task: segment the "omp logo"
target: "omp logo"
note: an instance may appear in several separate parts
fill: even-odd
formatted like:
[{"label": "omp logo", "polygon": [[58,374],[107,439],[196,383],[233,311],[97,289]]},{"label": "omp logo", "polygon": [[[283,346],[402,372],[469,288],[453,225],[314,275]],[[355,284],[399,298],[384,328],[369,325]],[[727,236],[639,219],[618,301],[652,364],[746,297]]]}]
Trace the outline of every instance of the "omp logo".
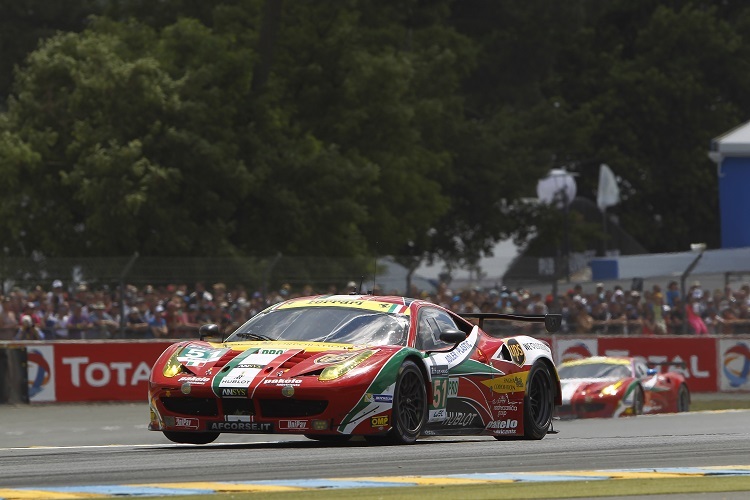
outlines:
[{"label": "omp logo", "polygon": [[731,387],[740,387],[748,383],[748,379],[750,374],[750,349],[746,343],[740,342],[726,350],[723,357],[723,372]]},{"label": "omp logo", "polygon": [[562,354],[561,360],[563,362],[585,358],[593,356],[586,344],[582,343],[578,343],[568,347]]},{"label": "omp logo", "polygon": [[371,417],[371,426],[374,427],[378,427],[387,426],[389,421],[389,420],[388,416],[377,416],[375,417]]}]

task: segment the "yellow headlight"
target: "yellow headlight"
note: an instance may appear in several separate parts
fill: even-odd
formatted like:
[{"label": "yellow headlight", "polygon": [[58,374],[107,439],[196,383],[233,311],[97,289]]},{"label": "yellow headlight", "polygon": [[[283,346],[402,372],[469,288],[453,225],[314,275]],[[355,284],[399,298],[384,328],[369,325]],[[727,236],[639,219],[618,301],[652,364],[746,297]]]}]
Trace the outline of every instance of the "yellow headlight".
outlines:
[{"label": "yellow headlight", "polygon": [[604,395],[615,396],[617,393],[619,388],[622,384],[621,380],[620,382],[615,383],[610,385],[606,387],[599,392]]},{"label": "yellow headlight", "polygon": [[182,366],[177,358],[178,356],[176,351],[169,359],[165,365],[163,369],[163,373],[165,377],[171,378],[177,375],[182,372]]},{"label": "yellow headlight", "polygon": [[336,379],[342,376],[366,360],[374,354],[374,351],[370,350],[366,350],[361,352],[355,356],[341,363],[326,367],[318,377],[320,381],[327,381]]}]

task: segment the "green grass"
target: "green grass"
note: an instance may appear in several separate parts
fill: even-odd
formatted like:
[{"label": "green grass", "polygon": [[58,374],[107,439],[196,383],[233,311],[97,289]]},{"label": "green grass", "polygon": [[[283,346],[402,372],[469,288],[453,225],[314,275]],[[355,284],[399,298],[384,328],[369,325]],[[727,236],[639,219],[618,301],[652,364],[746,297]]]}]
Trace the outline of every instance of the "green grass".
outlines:
[{"label": "green grass", "polygon": [[739,399],[718,399],[696,400],[691,401],[690,408],[691,411],[710,411],[717,410],[740,409],[750,409],[750,394],[748,393],[747,398]]}]

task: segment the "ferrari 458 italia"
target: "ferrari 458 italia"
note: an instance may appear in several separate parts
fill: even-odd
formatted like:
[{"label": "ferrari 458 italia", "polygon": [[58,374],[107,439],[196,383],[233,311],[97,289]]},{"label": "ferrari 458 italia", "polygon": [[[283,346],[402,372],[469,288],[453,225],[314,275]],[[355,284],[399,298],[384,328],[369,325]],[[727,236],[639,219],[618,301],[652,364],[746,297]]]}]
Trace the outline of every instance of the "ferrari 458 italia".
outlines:
[{"label": "ferrari 458 italia", "polygon": [[557,410],[557,414],[562,418],[601,417],[616,417],[655,413],[683,412],[689,410],[690,394],[683,374],[675,371],[660,372],[656,367],[670,364],[648,364],[640,358],[595,356],[564,362],[558,367],[562,388],[562,404]]},{"label": "ferrari 458 italia", "polygon": [[178,342],[166,349],[154,365],[149,382],[150,430],[163,432],[168,439],[181,443],[205,444],[213,441],[222,433],[255,433],[300,434],[319,441],[344,441],[353,436],[362,436],[370,443],[409,444],[421,436],[448,435],[489,435],[500,439],[513,438],[542,439],[550,429],[555,406],[562,400],[559,380],[548,344],[526,335],[497,339],[482,330],[484,321],[495,320],[544,323],[549,332],[559,328],[560,315],[511,315],[490,313],[461,316],[430,302],[406,298],[363,295],[337,295],[297,298],[276,304],[256,315],[224,339],[214,324],[201,327],[201,339]]}]

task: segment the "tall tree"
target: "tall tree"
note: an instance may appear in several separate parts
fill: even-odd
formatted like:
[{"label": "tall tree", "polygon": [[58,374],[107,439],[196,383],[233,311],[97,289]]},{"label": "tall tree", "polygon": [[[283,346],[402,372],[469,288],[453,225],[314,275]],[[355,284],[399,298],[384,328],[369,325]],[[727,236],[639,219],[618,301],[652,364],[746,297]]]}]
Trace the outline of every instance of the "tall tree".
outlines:
[{"label": "tall tree", "polygon": [[[146,255],[209,255],[230,253],[231,215],[248,182],[248,174],[236,156],[231,137],[232,102],[224,100],[231,92],[217,93],[216,81],[237,71],[237,60],[229,60],[221,39],[214,38],[198,23],[183,20],[159,35],[139,24],[121,25],[102,21],[98,31],[55,36],[30,56],[28,67],[19,74],[16,96],[9,100],[9,110],[2,120],[3,138],[0,168],[6,181],[1,188],[4,202],[0,208],[0,217],[9,222],[1,229],[6,252],[17,256],[38,252],[47,255],[124,255],[137,250]],[[170,64],[160,64],[160,58],[168,57]],[[179,57],[179,71],[171,71]]]},{"label": "tall tree", "polygon": [[0,110],[10,92],[15,67],[22,66],[27,55],[35,49],[41,41],[53,36],[58,32],[80,32],[86,25],[88,17],[101,12],[101,2],[94,0],[67,0],[63,2],[51,2],[44,0],[3,0],[0,4],[0,60]]}]

